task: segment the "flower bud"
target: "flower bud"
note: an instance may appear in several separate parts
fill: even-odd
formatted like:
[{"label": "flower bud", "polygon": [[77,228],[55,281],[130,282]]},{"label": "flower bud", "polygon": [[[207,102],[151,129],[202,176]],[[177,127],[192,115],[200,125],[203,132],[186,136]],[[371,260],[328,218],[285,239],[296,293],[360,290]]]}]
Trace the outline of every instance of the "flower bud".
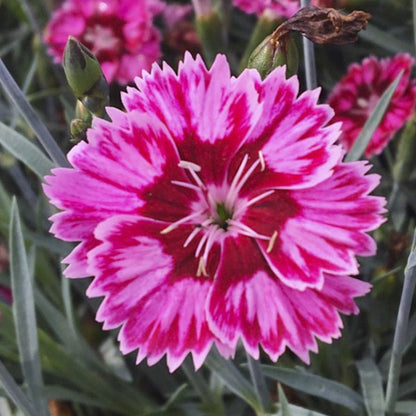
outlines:
[{"label": "flower bud", "polygon": [[93,114],[99,115],[104,113],[104,107],[108,104],[109,91],[108,86],[98,61],[89,49],[84,46],[73,37],[69,37],[64,51],[63,64],[65,73],[68,83],[74,94]]},{"label": "flower bud", "polygon": [[257,47],[249,57],[248,68],[254,68],[258,70],[263,80],[273,69],[274,69],[278,66],[286,65],[286,73],[288,77],[297,73],[298,67],[298,51],[295,43],[289,34],[276,40],[273,34],[264,39],[262,43]]}]

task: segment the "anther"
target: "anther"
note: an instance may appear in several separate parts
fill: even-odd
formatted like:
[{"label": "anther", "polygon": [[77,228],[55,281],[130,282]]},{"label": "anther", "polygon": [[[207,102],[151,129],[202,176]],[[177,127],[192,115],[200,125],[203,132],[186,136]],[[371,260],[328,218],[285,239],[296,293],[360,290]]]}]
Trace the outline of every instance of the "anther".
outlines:
[{"label": "anther", "polygon": [[178,167],[195,171],[195,172],[199,172],[201,171],[201,167],[198,165],[192,162],[183,160],[180,160],[179,164],[178,162]]},{"label": "anther", "polygon": [[266,166],[263,154],[261,150],[259,152],[258,150],[259,160],[260,158],[261,170],[263,172],[265,170]]},{"label": "anther", "polygon": [[268,248],[267,246],[266,252],[269,253],[271,252],[275,244],[276,239],[278,235],[278,232],[275,230],[271,237],[269,241]]},{"label": "anther", "polygon": [[200,257],[198,265],[197,273],[197,277],[199,277],[202,275],[206,277],[208,277],[208,274],[206,270],[204,258],[202,257]]}]

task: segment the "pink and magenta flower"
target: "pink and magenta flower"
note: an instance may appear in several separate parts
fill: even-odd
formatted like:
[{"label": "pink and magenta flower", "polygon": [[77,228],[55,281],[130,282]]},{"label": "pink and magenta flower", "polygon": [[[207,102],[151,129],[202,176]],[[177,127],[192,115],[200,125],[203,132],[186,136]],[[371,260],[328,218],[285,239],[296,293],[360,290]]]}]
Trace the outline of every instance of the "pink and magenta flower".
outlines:
[{"label": "pink and magenta flower", "polygon": [[100,62],[105,76],[108,82],[115,80],[122,84],[130,83],[143,70],[149,70],[153,62],[157,61],[161,56],[160,43],[161,37],[158,30],[153,26],[152,18],[163,10],[164,4],[156,0],[65,0],[61,7],[55,11],[45,30],[44,40],[48,47],[49,52],[57,63],[61,63],[65,45],[69,36],[73,36],[91,50]]},{"label": "pink and magenta flower", "polygon": [[416,83],[411,78],[411,72],[414,60],[409,54],[398,54],[391,58],[378,59],[373,56],[365,58],[361,64],[354,63],[350,66],[346,75],[335,86],[328,99],[328,103],[335,111],[334,121],[341,121],[343,133],[339,140],[347,151],[352,147],[366,122],[383,93],[403,70],[403,75],[383,118],[365,151],[365,156],[369,158],[374,155],[382,152],[397,131],[401,129],[408,119],[414,114],[416,101]]},{"label": "pink and magenta flower", "polygon": [[356,255],[369,256],[375,252],[375,243],[367,233],[382,224],[384,198],[368,195],[380,181],[377,175],[367,173],[370,167],[365,161],[342,163],[342,149],[334,143],[340,135],[340,123],[328,124],[334,113],[329,106],[317,104],[319,90],[307,91],[298,96],[298,80],[296,76],[286,80],[284,67],[278,67],[263,81],[256,70],[247,69],[238,78],[232,77],[226,57],[219,55],[209,71],[199,56],[194,60],[188,52],[176,73],[167,65],[154,65],[151,71],[136,79],[137,88],[129,87],[122,97],[126,112],[108,107],[111,122],[96,118],[88,134],[88,141],[77,144],[67,156],[73,168],[57,168],[46,178],[45,191],[52,203],[62,211],[52,216],[52,232],[60,239],[80,242],[64,262],[68,264],[64,274],[73,278],[94,276],[87,295],[104,298],[96,316],[106,330],[121,327],[119,337],[121,352],[127,353],[138,349],[137,363],[146,358],[151,365],[166,355],[169,368],[173,372],[190,352],[198,369],[214,343],[224,356],[233,355],[239,341],[254,358],[259,358],[259,346],[275,361],[287,347],[307,363],[310,351],[317,351],[317,339],[329,342],[340,335],[341,315],[359,312],[353,299],[368,292],[370,284],[348,276],[359,273]]},{"label": "pink and magenta flower", "polygon": [[[255,14],[259,16],[265,12],[271,13],[275,16],[289,18],[301,9],[300,0],[233,0],[234,5],[249,14]],[[312,0],[310,5],[321,7],[332,7],[335,0]]]}]

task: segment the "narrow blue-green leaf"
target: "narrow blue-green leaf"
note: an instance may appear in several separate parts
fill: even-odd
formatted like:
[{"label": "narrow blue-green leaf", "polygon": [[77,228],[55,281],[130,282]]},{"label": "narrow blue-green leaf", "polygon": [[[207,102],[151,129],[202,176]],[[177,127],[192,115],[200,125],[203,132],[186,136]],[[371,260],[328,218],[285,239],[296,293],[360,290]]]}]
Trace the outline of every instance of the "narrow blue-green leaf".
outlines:
[{"label": "narrow blue-green leaf", "polygon": [[262,366],[264,375],[302,392],[319,397],[337,404],[342,405],[352,410],[358,414],[362,409],[363,402],[360,395],[348,387],[342,384],[310,373],[305,371],[299,371],[291,369],[285,369],[267,365]]},{"label": "narrow blue-green leaf", "polygon": [[295,405],[291,405],[290,403],[289,407],[291,414],[291,416],[329,416],[322,413],[303,408]]},{"label": "narrow blue-green leaf", "polygon": [[45,175],[49,173],[50,169],[54,167],[53,163],[33,144],[23,136],[7,126],[0,122],[0,144],[15,157],[22,162],[41,178]]},{"label": "narrow blue-green leaf", "polygon": [[262,373],[261,368],[260,361],[253,358],[247,353],[246,354],[248,367],[251,378],[251,380],[259,402],[262,406],[263,412],[271,407],[271,403],[270,394],[263,374]]},{"label": "narrow blue-green leaf", "polygon": [[230,360],[224,359],[214,348],[206,359],[205,364],[224,382],[228,389],[235,393],[250,405],[257,411],[261,411],[261,405],[258,400],[257,395],[253,387]]},{"label": "narrow blue-green leaf", "polygon": [[23,412],[25,416],[38,416],[38,415],[31,401],[26,396],[15,382],[13,378],[4,366],[0,360],[0,383],[3,388],[9,397],[19,409]]},{"label": "narrow blue-green leaf", "polygon": [[386,50],[394,53],[403,52],[407,52],[414,55],[414,50],[412,47],[410,42],[405,42],[398,39],[385,30],[382,30],[371,24],[369,24],[366,30],[362,30],[360,33],[360,38],[370,42]]},{"label": "narrow blue-green leaf", "polygon": [[386,400],[386,410],[389,415],[394,414],[395,405],[398,395],[403,393],[404,388],[399,387],[399,383],[401,371],[402,358],[406,347],[406,343],[408,334],[408,330],[410,311],[416,286],[416,231],[415,229],[411,251],[405,270],[404,276],[404,280],[397,318],[393,343],[387,383]]},{"label": "narrow blue-green leaf", "polygon": [[60,386],[50,385],[44,386],[44,395],[49,399],[56,400],[69,401],[92,406],[106,408],[105,403],[99,400],[67,388]]},{"label": "narrow blue-green leaf", "polygon": [[0,398],[0,415],[5,416],[13,416],[12,411],[6,399],[4,398]]},{"label": "narrow blue-green leaf", "polygon": [[90,368],[97,369],[105,371],[105,369],[100,361],[90,348],[83,337],[80,337],[62,313],[56,308],[51,303],[40,291],[36,291],[35,294],[36,304],[38,309],[47,323],[55,334],[64,344],[66,348],[76,359],[80,360]]},{"label": "narrow blue-green leaf", "polygon": [[211,402],[214,400],[213,394],[201,372],[196,372],[193,367],[193,364],[187,358],[181,366],[182,371],[184,372],[190,383],[195,392],[199,395],[202,401]]},{"label": "narrow blue-green leaf", "polygon": [[364,359],[356,362],[357,367],[360,380],[361,389],[363,394],[364,402],[368,415],[369,416],[384,416],[385,405],[381,374],[380,373],[377,366],[373,360],[369,358]]},{"label": "narrow blue-green leaf", "polygon": [[353,146],[348,153],[345,158],[346,161],[354,161],[359,159],[364,152],[374,133],[381,121],[397,87],[403,74],[403,70],[400,73],[384,92],[380,98],[371,115],[366,122],[361,132],[357,138]]},{"label": "narrow blue-green leaf", "polygon": [[[292,404],[288,404],[288,409],[290,412],[290,416],[330,416],[319,412],[315,411],[298,406]],[[283,416],[280,410],[279,412],[272,415],[270,416]]]},{"label": "narrow blue-green leaf", "polygon": [[14,198],[12,202],[9,237],[10,261],[10,269],[13,299],[13,313],[19,352],[22,369],[28,388],[29,395],[39,416],[48,414],[46,402],[42,395],[43,384],[38,346],[37,329],[32,283],[21,227],[17,204]]},{"label": "narrow blue-green leaf", "polygon": [[46,127],[42,122],[39,117],[29,103],[0,58],[0,83],[7,94],[19,110],[38,138],[40,142],[53,161],[59,166],[70,166],[64,154],[55,141]]},{"label": "narrow blue-green leaf", "polygon": [[416,376],[410,378],[406,381],[400,384],[399,388],[398,389],[398,397],[403,397],[409,394],[416,392]]},{"label": "narrow blue-green leaf", "polygon": [[408,416],[412,416],[416,414],[416,401],[414,400],[411,400],[407,401],[400,401],[396,403],[395,408],[395,413],[397,413],[404,414]]},{"label": "narrow blue-green leaf", "polygon": [[289,408],[289,403],[284,392],[282,387],[280,383],[278,385],[278,390],[279,400],[280,410],[279,414],[282,416],[293,416]]}]

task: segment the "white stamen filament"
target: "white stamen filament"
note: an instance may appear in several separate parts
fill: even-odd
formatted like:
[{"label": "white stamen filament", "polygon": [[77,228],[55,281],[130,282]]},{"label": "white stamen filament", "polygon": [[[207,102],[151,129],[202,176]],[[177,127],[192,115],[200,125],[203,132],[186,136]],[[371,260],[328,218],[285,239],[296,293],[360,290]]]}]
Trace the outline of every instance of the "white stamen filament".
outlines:
[{"label": "white stamen filament", "polygon": [[201,231],[201,229],[200,227],[196,227],[189,235],[186,240],[183,246],[183,247],[187,247],[191,242],[196,235]]},{"label": "white stamen filament", "polygon": [[205,184],[202,181],[196,173],[201,171],[201,167],[198,165],[194,163],[187,161],[185,161],[181,160],[178,164],[178,166],[182,168],[187,169],[196,183],[201,189],[205,190],[206,188]]},{"label": "white stamen filament", "polygon": [[208,234],[206,232],[202,237],[198,245],[195,253],[195,257],[199,257],[202,250],[208,238]]},{"label": "white stamen filament", "polygon": [[205,213],[201,210],[187,216],[171,224],[167,227],[160,231],[161,234],[166,234],[177,228],[178,226],[187,222]]},{"label": "white stamen filament", "polygon": [[266,250],[267,253],[270,253],[272,250],[274,246],[276,239],[278,235],[278,234],[277,230],[275,230],[270,239],[268,246]]},{"label": "white stamen filament", "polygon": [[261,164],[261,159],[257,159],[244,175],[241,179],[241,175],[247,163],[248,155],[246,154],[242,161],[240,166],[231,184],[226,200],[226,206],[230,206],[232,202],[236,200],[239,192],[248,179],[253,173],[259,164]]},{"label": "white stamen filament", "polygon": [[204,263],[207,264],[208,260],[208,256],[211,249],[215,241],[215,238],[218,233],[222,231],[222,229],[220,228],[214,227],[210,227],[209,234],[207,241],[206,241],[204,253],[202,256],[203,260],[204,258]]},{"label": "white stamen filament", "polygon": [[261,194],[256,197],[253,198],[247,202],[246,207],[250,206],[256,203],[262,199],[270,195],[276,191],[274,190],[270,190]]},{"label": "white stamen filament", "polygon": [[205,227],[209,225],[212,221],[211,219],[207,219],[204,221],[197,227],[193,230],[186,240],[183,247],[187,247],[198,233],[200,231]]},{"label": "white stamen filament", "polygon": [[263,199],[275,192],[275,190],[269,190],[253,198],[243,205],[241,205],[235,209],[234,214],[235,217],[239,217],[242,212],[246,210],[246,208],[256,203],[262,199]]},{"label": "white stamen filament", "polygon": [[174,180],[170,182],[172,183],[172,184],[186,188],[192,189],[199,192],[201,191],[201,188],[199,186],[186,182],[178,181]]},{"label": "white stamen filament", "polygon": [[259,234],[253,230],[253,229],[242,223],[241,222],[230,219],[229,221],[228,219],[228,224],[233,226],[239,233],[250,237],[265,240],[269,240],[270,237],[260,234]]}]

